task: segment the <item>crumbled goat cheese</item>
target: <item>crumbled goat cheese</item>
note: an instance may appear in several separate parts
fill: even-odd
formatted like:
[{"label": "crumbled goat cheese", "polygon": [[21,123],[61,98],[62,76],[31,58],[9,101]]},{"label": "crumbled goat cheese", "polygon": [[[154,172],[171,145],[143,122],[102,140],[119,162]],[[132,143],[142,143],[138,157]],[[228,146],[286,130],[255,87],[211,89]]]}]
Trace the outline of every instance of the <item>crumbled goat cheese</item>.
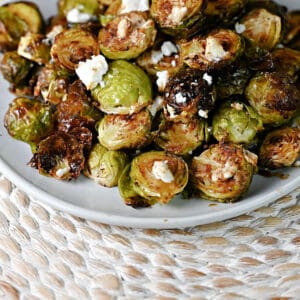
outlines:
[{"label": "crumbled goat cheese", "polygon": [[235,25],[235,31],[239,34],[241,34],[246,30],[246,26],[243,24],[241,24],[237,22]]},{"label": "crumbled goat cheese", "polygon": [[235,103],[231,103],[231,107],[234,108],[239,111],[242,111],[244,106],[242,103],[234,102]]},{"label": "crumbled goat cheese", "polygon": [[159,63],[162,58],[164,57],[163,52],[162,54],[161,50],[154,50],[152,51],[151,52],[151,60],[153,64],[155,64]]},{"label": "crumbled goat cheese", "polygon": [[175,109],[171,106],[167,104],[167,112],[169,113],[169,117],[171,118],[175,118],[176,117],[176,113]]},{"label": "crumbled goat cheese", "polygon": [[185,97],[180,93],[178,93],[175,95],[175,99],[176,103],[181,104],[181,103],[185,103],[186,101],[186,97]]},{"label": "crumbled goat cheese", "polygon": [[129,27],[130,29],[131,24],[130,19],[126,17],[127,18],[123,18],[119,23],[117,29],[117,37],[120,39],[122,39],[126,37],[128,32]]},{"label": "crumbled goat cheese", "polygon": [[168,17],[169,21],[173,23],[174,24],[179,24],[183,21],[182,20],[186,15],[188,11],[187,7],[182,7],[174,6],[172,9],[171,13]]},{"label": "crumbled goat cheese", "polygon": [[81,12],[82,6],[78,6],[68,11],[68,12],[66,16],[67,21],[70,23],[83,23],[87,22],[92,19],[93,19],[93,15],[87,13]]},{"label": "crumbled goat cheese", "polygon": [[233,177],[235,174],[237,170],[237,166],[231,163],[233,162],[227,161],[224,166],[217,167],[212,173],[211,178],[213,182],[215,182],[219,180],[229,179]]},{"label": "crumbled goat cheese", "polygon": [[64,29],[62,25],[58,25],[54,26],[50,32],[46,35],[48,41],[52,44],[54,43],[54,40],[57,34],[61,33]]},{"label": "crumbled goat cheese", "polygon": [[161,96],[157,96],[154,100],[154,101],[151,106],[148,107],[150,108],[148,108],[152,116],[154,117],[156,114],[162,107],[163,102],[163,98]]},{"label": "crumbled goat cheese", "polygon": [[293,166],[296,167],[300,167],[300,161],[299,160],[295,162]]},{"label": "crumbled goat cheese", "polygon": [[160,91],[163,91],[165,88],[167,84],[169,78],[169,74],[168,71],[161,71],[156,73],[157,77],[156,83],[158,87],[159,92]]},{"label": "crumbled goat cheese", "polygon": [[89,90],[95,88],[98,84],[102,84],[102,80],[103,76],[107,73],[108,69],[108,65],[104,56],[100,55],[96,56],[92,56],[91,59],[88,59],[84,62],[79,62],[78,66],[75,71],[76,71],[76,73],[80,79],[85,85]]},{"label": "crumbled goat cheese", "polygon": [[224,58],[227,54],[228,52],[223,49],[222,45],[220,45],[220,44],[216,38],[212,37],[209,37],[206,39],[206,43],[205,56],[208,60],[214,62],[218,62]]},{"label": "crumbled goat cheese", "polygon": [[176,45],[175,45],[170,41],[165,41],[161,46],[161,51],[164,56],[171,56],[173,54],[178,53],[178,49],[177,49]]},{"label": "crumbled goat cheese", "polygon": [[176,67],[177,63],[176,64],[176,60],[172,60],[171,62],[171,66],[174,67]]},{"label": "crumbled goat cheese", "polygon": [[59,168],[56,172],[56,176],[60,178],[67,174],[70,170],[70,167],[66,166],[68,167],[63,168]]},{"label": "crumbled goat cheese", "polygon": [[122,3],[120,13],[127,13],[133,11],[145,11],[149,10],[149,0],[122,0]]},{"label": "crumbled goat cheese", "polygon": [[208,85],[212,85],[213,81],[213,77],[207,73],[204,73],[203,78],[208,84]]},{"label": "crumbled goat cheese", "polygon": [[203,118],[207,119],[208,117],[208,112],[209,111],[205,110],[200,109],[198,112],[198,115]]},{"label": "crumbled goat cheese", "polygon": [[155,161],[152,167],[152,173],[156,179],[158,179],[166,183],[171,183],[174,179],[174,177],[171,171],[168,166],[167,161]]}]

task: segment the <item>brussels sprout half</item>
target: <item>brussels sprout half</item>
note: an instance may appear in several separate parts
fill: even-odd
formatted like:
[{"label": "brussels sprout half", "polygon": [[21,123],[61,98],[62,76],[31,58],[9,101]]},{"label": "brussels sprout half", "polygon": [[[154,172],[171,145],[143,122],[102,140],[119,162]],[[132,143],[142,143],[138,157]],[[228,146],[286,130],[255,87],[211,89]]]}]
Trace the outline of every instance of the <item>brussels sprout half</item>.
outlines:
[{"label": "brussels sprout half", "polygon": [[132,59],[137,57],[153,44],[156,37],[156,33],[155,24],[153,20],[149,18],[148,14],[144,12],[135,11],[127,13],[118,16],[108,23],[105,27],[100,30],[98,37],[100,49],[105,56],[111,59]]},{"label": "brussels sprout half", "polygon": [[5,53],[4,52],[1,62],[0,66],[1,74],[2,72],[4,78],[9,82],[14,84],[17,85],[21,84],[25,79],[33,68],[34,64],[28,60],[22,57],[15,51],[9,51]]},{"label": "brussels sprout half", "polygon": [[150,112],[146,109],[144,109],[139,112],[129,115],[116,115],[112,114],[106,115],[104,117],[99,123],[97,127],[98,133],[98,139],[102,145],[111,150],[130,149],[137,149],[142,147],[149,143],[151,140],[152,135],[151,134],[152,118]]},{"label": "brussels sprout half", "polygon": [[184,160],[177,156],[176,155],[161,151],[150,151],[141,154],[133,159],[131,163],[130,173],[129,174],[132,187],[136,194],[150,201],[150,203],[157,203],[166,204],[178,193],[182,192],[188,181],[188,168]]},{"label": "brussels sprout half", "polygon": [[299,156],[300,152],[300,128],[284,127],[272,131],[267,134],[263,141],[259,151],[259,166],[263,168],[273,169],[292,166]]},{"label": "brussels sprout half", "polygon": [[237,34],[233,31],[228,29],[216,29],[203,38],[204,37],[197,36],[189,41],[184,41],[178,44],[180,45],[183,62],[192,68],[199,69],[203,71],[207,71],[215,69],[219,69],[225,66],[233,63],[236,59],[242,55],[244,50],[244,46],[243,39]]},{"label": "brussels sprout half", "polygon": [[54,129],[54,115],[50,106],[42,103],[40,101],[22,97],[18,97],[13,100],[10,105],[8,110],[5,115],[4,124],[9,134],[14,138],[25,142],[31,145],[34,151],[34,146],[40,141],[51,133]]},{"label": "brussels sprout half", "polygon": [[90,58],[94,55],[97,56],[99,53],[99,48],[98,43],[94,36],[90,33],[81,29],[75,28],[71,28],[73,29],[68,29],[56,35],[53,46],[51,48],[51,56],[55,64],[62,69],[66,69],[68,71],[73,72],[78,65],[79,61],[84,61]]},{"label": "brussels sprout half", "polygon": [[85,164],[84,175],[92,179],[97,183],[104,186],[109,187],[116,186],[123,170],[129,161],[128,155],[123,152],[119,151],[108,150],[99,143],[94,145]]},{"label": "brussels sprout half", "polygon": [[214,112],[212,120],[212,133],[216,140],[224,142],[231,142],[239,144],[241,143],[248,144],[252,142],[255,138],[257,133],[263,129],[263,125],[262,121],[260,117],[254,109],[250,106],[245,104],[241,101],[232,99],[233,100],[227,101],[222,103],[220,107]]},{"label": "brussels sprout half", "polygon": [[241,198],[245,194],[249,187],[256,167],[257,159],[256,155],[246,150],[241,146],[230,144],[220,143],[215,145],[212,145],[198,156],[193,158],[190,169],[190,176],[193,184],[203,198],[223,202],[233,202]]},{"label": "brussels sprout half", "polygon": [[245,95],[250,104],[257,112],[265,125],[278,126],[288,122],[300,108],[300,93],[296,86],[292,84],[293,80],[286,74],[274,72],[260,72],[253,77],[248,84],[245,91]]},{"label": "brussels sprout half", "polygon": [[91,91],[93,99],[98,102],[101,110],[109,114],[130,114],[135,113],[147,106],[152,102],[152,85],[150,79],[142,69],[135,65],[126,61],[118,60],[110,63],[108,72],[103,76],[103,84],[98,86]]},{"label": "brussels sprout half", "polygon": [[186,38],[194,34],[200,30],[205,21],[203,10],[205,9],[206,4],[206,0],[200,0],[196,1],[192,0],[185,0],[181,1],[173,0],[154,0],[151,2],[150,13],[151,15],[157,23],[162,31],[167,34],[173,36],[177,38]]}]

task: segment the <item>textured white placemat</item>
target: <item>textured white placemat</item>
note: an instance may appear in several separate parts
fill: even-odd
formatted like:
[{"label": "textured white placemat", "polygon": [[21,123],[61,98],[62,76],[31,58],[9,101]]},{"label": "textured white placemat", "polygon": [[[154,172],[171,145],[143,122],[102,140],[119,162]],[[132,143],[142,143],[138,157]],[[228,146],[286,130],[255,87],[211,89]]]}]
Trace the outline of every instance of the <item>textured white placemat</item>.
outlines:
[{"label": "textured white placemat", "polygon": [[250,213],[227,221],[194,227],[184,230],[153,230],[133,229],[102,224],[78,218],[52,209],[30,198],[0,174],[0,298],[9,299],[169,299],[300,299],[300,188],[270,205]]}]

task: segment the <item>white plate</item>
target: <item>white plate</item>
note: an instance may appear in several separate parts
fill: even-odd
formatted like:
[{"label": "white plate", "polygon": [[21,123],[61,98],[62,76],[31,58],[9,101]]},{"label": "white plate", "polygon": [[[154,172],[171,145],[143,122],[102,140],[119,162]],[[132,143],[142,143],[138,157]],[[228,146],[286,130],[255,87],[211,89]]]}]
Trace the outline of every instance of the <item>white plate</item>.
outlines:
[{"label": "white plate", "polygon": [[[300,185],[300,168],[293,168],[286,171],[289,175],[288,179],[283,180],[276,177],[266,178],[259,176],[255,177],[246,198],[239,202],[232,204],[221,204],[211,205],[212,202],[196,199],[189,200],[175,199],[169,204],[165,206],[156,205],[150,208],[136,210],[124,205],[116,188],[112,189],[104,188],[97,185],[92,181],[82,176],[77,181],[69,182],[63,182],[39,175],[35,169],[28,167],[27,163],[31,157],[30,149],[26,144],[15,140],[9,137],[3,125],[3,117],[13,96],[8,91],[8,84],[0,77],[1,98],[0,103],[0,171],[19,187],[36,199],[60,210],[88,219],[110,224],[144,228],[178,228],[214,222],[234,217],[255,209],[271,202]],[[42,1],[36,1],[45,17],[56,13],[56,0]],[[300,8],[299,0],[281,1],[293,9]]]}]

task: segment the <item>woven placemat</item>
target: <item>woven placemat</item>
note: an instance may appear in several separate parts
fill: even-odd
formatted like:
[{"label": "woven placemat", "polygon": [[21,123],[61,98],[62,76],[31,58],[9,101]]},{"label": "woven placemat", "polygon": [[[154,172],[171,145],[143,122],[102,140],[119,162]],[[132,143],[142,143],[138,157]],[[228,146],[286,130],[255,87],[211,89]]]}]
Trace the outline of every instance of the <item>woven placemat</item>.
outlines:
[{"label": "woven placemat", "polygon": [[33,200],[0,174],[0,298],[9,299],[155,299],[300,299],[300,188],[270,205],[245,215],[226,221],[180,230],[157,230],[133,229],[107,225],[82,219],[53,209]]}]

